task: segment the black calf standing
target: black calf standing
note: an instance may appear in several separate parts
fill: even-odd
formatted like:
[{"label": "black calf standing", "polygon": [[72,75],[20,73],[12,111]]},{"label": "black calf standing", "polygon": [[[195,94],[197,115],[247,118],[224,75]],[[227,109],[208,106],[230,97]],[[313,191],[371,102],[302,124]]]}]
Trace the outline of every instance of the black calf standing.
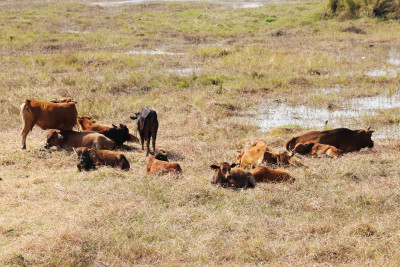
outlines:
[{"label": "black calf standing", "polygon": [[137,119],[137,128],[139,132],[142,146],[142,150],[144,150],[144,142],[146,139],[147,150],[146,157],[150,152],[150,138],[152,138],[152,144],[154,153],[155,151],[155,145],[158,127],[157,113],[153,110],[149,109],[145,106],[140,113],[135,113],[135,116],[129,117],[133,120]]}]

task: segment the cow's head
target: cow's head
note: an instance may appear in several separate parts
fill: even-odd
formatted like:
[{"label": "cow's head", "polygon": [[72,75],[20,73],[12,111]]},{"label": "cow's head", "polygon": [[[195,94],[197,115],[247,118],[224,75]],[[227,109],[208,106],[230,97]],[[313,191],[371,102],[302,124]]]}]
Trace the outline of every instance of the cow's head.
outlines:
[{"label": "cow's head", "polygon": [[47,136],[47,140],[45,145],[44,148],[48,149],[53,146],[62,146],[64,141],[64,137],[61,134],[59,130],[50,130]]},{"label": "cow's head", "polygon": [[135,113],[135,116],[130,116],[130,119],[135,120],[138,118],[141,112],[137,113]]},{"label": "cow's head", "polygon": [[290,159],[294,156],[294,152],[292,150],[291,152],[282,150],[283,151],[279,151],[279,155],[277,156],[278,162],[278,163],[286,165],[289,164]]},{"label": "cow's head", "polygon": [[242,151],[237,151],[236,162],[237,165],[240,165],[242,157],[243,157],[244,152]]},{"label": "cow's head", "polygon": [[114,140],[117,146],[121,146],[125,141],[130,141],[131,139],[131,135],[129,134],[129,130],[126,125],[120,124],[119,127],[113,124],[113,127],[107,130],[102,132],[104,135]]},{"label": "cow's head", "polygon": [[278,162],[279,155],[276,154],[270,151],[265,151],[263,157],[263,162],[275,164],[279,163]]},{"label": "cow's head", "polygon": [[228,185],[229,183],[228,178],[229,174],[230,176],[231,168],[234,168],[236,165],[236,163],[230,164],[227,162],[222,162],[218,165],[212,165],[209,167],[215,170],[214,173],[211,183],[214,184]]},{"label": "cow's head", "polygon": [[84,130],[88,127],[91,127],[93,123],[96,123],[96,120],[92,120],[92,117],[84,116],[82,116],[77,118],[77,121],[80,126],[82,130]]},{"label": "cow's head", "polygon": [[88,148],[84,147],[80,147],[76,149],[74,149],[74,150],[78,157],[78,161],[77,166],[79,171],[82,171],[83,168],[86,171],[88,171],[92,169],[95,169],[95,163],[92,158],[91,154],[92,154],[90,150]]},{"label": "cow's head", "polygon": [[155,155],[155,159],[163,161],[167,161],[168,163],[167,152],[164,150],[160,149]]},{"label": "cow's head", "polygon": [[373,134],[374,130],[371,130],[371,126],[367,127],[363,127],[365,128],[359,130],[358,133],[360,137],[363,147],[365,147],[372,148],[374,145],[374,141],[373,143],[371,136],[372,138],[372,132]]}]

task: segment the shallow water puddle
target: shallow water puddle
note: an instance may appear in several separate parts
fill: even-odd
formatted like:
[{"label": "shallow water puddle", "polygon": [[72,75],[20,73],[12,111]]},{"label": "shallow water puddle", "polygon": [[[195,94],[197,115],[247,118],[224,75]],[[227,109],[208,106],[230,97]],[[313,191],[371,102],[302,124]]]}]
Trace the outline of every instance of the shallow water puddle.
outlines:
[{"label": "shallow water puddle", "polygon": [[166,72],[171,73],[173,73],[182,76],[198,75],[200,71],[200,68],[183,68],[181,69],[166,69]]},{"label": "shallow water puddle", "polygon": [[391,65],[396,65],[396,66],[400,65],[400,51],[399,51],[394,47],[390,47],[389,50],[389,56],[388,63],[393,64]]},{"label": "shallow water puddle", "polygon": [[387,70],[379,69],[369,70],[371,71],[366,72],[366,75],[372,77],[383,77],[392,78],[396,78],[397,76],[398,69],[392,68],[388,68]]},{"label": "shallow water puddle", "polygon": [[67,30],[63,32],[65,33],[80,34],[85,34],[89,33],[89,31],[85,31],[73,30]]},{"label": "shallow water puddle", "polygon": [[398,75],[399,70],[400,72],[400,53],[397,49],[396,47],[390,47],[388,51],[388,56],[387,63],[391,64],[393,66],[385,69],[374,69],[367,72],[366,73],[367,76],[374,77],[379,77],[396,78]]},{"label": "shallow water puddle", "polygon": [[110,6],[117,6],[131,4],[135,4],[151,2],[168,2],[172,1],[179,2],[200,2],[220,4],[222,5],[229,6],[234,9],[253,8],[258,8],[270,4],[295,3],[298,1],[284,0],[267,0],[254,2],[252,1],[237,1],[239,0],[233,1],[211,0],[127,0],[123,1],[111,1],[93,2],[89,5]]},{"label": "shallow water puddle", "polygon": [[[356,98],[352,99],[344,103],[341,109],[330,110],[325,108],[317,108],[306,106],[290,106],[284,103],[277,104],[273,102],[263,104],[259,109],[252,113],[235,117],[234,120],[244,121],[259,126],[261,131],[267,132],[276,127],[297,127],[313,129],[324,129],[326,123],[329,128],[333,128],[346,127],[355,129],[364,127],[363,122],[363,116],[370,115],[377,115],[379,110],[394,108],[400,108],[400,95],[389,96],[381,95],[372,97]],[[380,129],[376,129],[375,138],[383,138],[394,135],[400,137],[400,128],[396,126]]]},{"label": "shallow water puddle", "polygon": [[133,51],[123,52],[123,54],[128,54],[126,55],[133,54],[141,54],[158,55],[183,55],[184,53],[166,52],[167,51],[155,50],[131,50]]}]

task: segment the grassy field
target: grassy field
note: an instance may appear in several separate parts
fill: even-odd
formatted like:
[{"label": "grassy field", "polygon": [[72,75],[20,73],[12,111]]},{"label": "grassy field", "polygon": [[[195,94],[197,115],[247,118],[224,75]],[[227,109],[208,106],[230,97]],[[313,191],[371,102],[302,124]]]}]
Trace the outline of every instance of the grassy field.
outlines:
[{"label": "grassy field", "polygon": [[[327,1],[272,5],[251,9],[233,9],[221,4],[172,2],[111,6],[91,5],[90,1],[8,1],[0,3],[0,111],[2,118],[0,139],[0,266],[68,266],[199,265],[350,265],[396,266],[400,264],[400,166],[397,161],[400,156],[400,136],[397,131],[375,141],[375,147],[344,155],[336,160],[324,158],[304,158],[310,168],[286,168],[297,181],[292,184],[259,184],[254,190],[234,191],[210,185],[212,171],[208,166],[223,161],[235,161],[236,151],[246,148],[255,141],[262,140],[276,150],[283,149],[285,142],[295,134],[308,129],[286,124],[269,132],[261,132],[255,125],[233,119],[236,115],[250,113],[260,105],[276,101],[295,107],[301,105],[323,108],[337,109],[347,100],[357,97],[398,94],[400,75],[400,25],[398,21],[367,18],[348,20],[327,17]],[[129,172],[104,167],[95,171],[78,173],[76,155],[55,149],[43,150],[47,132],[36,127],[27,137],[27,151],[21,151],[21,123],[19,108],[25,99],[47,100],[68,95],[77,101],[78,114],[92,116],[101,123],[123,123],[135,130],[135,123],[128,118],[145,105],[157,111],[160,125],[156,147],[167,150],[171,161],[178,162],[183,168],[183,176],[150,176],[146,174],[147,159],[139,144],[129,143],[130,150],[122,150],[132,165]],[[395,107],[363,118],[361,128],[370,123],[377,132],[388,125],[398,129],[400,109]],[[328,96],[323,92],[323,88],[341,88]],[[379,75],[367,75],[372,70],[381,71]]]}]

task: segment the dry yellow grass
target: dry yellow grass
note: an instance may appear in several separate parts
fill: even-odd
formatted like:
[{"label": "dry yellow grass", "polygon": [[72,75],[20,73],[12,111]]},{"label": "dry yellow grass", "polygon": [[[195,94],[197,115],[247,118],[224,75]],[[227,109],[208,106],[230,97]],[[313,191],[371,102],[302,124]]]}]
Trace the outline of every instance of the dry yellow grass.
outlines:
[{"label": "dry yellow grass", "polygon": [[[296,181],[292,184],[259,184],[254,190],[234,191],[210,185],[212,171],[208,166],[223,161],[233,162],[237,151],[261,139],[275,150],[283,149],[286,140],[302,129],[284,128],[262,134],[256,127],[233,120],[232,116],[255,109],[259,104],[276,99],[291,104],[311,103],[315,106],[325,106],[329,103],[338,104],[351,97],[398,92],[399,77],[366,77],[366,70],[388,67],[387,49],[400,43],[399,23],[367,19],[352,21],[322,20],[319,16],[326,7],[325,3],[267,6],[255,9],[226,10],[212,4],[186,3],[156,3],[105,8],[74,2],[34,3],[22,4],[17,1],[0,7],[1,36],[0,41],[0,111],[3,115],[0,139],[0,266],[88,266],[179,265],[353,265],[395,266],[400,264],[400,192],[399,137],[375,140],[375,148],[347,154],[336,160],[327,158],[305,159],[310,168],[287,168]],[[36,127],[27,137],[27,151],[21,151],[19,106],[25,98],[43,100],[70,95],[76,100],[79,115],[93,116],[101,123],[123,123],[135,130],[135,123],[128,117],[145,105],[158,111],[160,125],[156,147],[167,150],[171,161],[181,164],[183,175],[151,176],[146,174],[147,159],[137,144],[128,144],[132,149],[123,152],[131,163],[131,170],[127,172],[105,167],[89,172],[77,172],[75,154],[56,150],[42,150],[47,133]],[[141,49],[169,51],[183,53],[176,55],[131,55],[121,53]],[[334,86],[344,88],[330,99],[319,97],[320,89]],[[364,28],[366,35],[340,31],[351,24]],[[181,75],[170,72],[184,68],[201,69],[193,75]],[[383,119],[378,115],[368,120],[376,122],[377,130]],[[395,108],[388,116],[397,125]],[[65,33],[66,30],[86,30],[86,33]],[[317,70],[323,75],[311,74]]]}]

